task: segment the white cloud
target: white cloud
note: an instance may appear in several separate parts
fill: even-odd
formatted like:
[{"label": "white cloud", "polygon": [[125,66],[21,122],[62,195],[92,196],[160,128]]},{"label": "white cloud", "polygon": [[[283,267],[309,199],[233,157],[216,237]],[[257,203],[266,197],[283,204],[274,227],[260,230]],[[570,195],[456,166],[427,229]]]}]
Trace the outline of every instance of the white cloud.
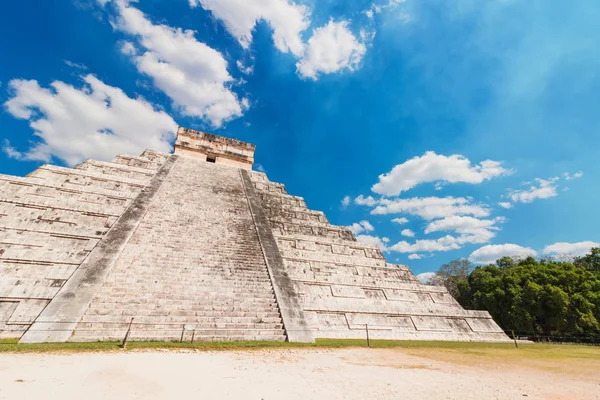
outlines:
[{"label": "white cloud", "polygon": [[468,159],[461,155],[455,155],[447,156],[439,155],[432,151],[428,151],[422,157],[415,157],[401,164],[397,165],[389,172],[379,176],[379,181],[371,188],[374,193],[390,196],[398,196],[401,192],[409,190],[420,183],[442,181],[453,183],[461,182],[478,184],[497,176],[505,175],[511,172],[501,166],[500,162],[489,160],[482,161],[479,165],[472,165]]},{"label": "white cloud", "polygon": [[503,222],[504,218],[500,217],[489,220],[484,220],[472,217],[455,215],[434,221],[428,224],[425,231],[426,234],[433,232],[453,230],[459,233],[473,233],[478,231],[481,229],[496,229],[495,224],[499,222]]},{"label": "white cloud", "polygon": [[131,7],[124,1],[115,1],[120,14],[114,26],[118,29],[135,36],[137,45],[126,41],[121,52],[130,56],[140,72],[146,74],[152,78],[155,86],[168,95],[183,115],[201,118],[209,122],[215,127],[219,127],[225,122],[241,115],[250,106],[247,98],[239,99],[230,87],[233,80],[227,69],[227,62],[220,52],[195,39],[194,31],[153,24],[138,9]]},{"label": "white cloud", "polygon": [[415,233],[409,229],[405,229],[401,231],[401,235],[408,237],[414,237],[415,235]]},{"label": "white cloud", "polygon": [[558,195],[557,190],[557,186],[556,182],[560,179],[557,177],[546,179],[535,178],[537,185],[532,185],[526,190],[515,190],[510,192],[509,196],[512,201],[515,202],[529,203],[537,199],[544,199],[554,197]]},{"label": "white cloud", "polygon": [[412,254],[411,254],[407,257],[411,260],[421,259],[421,256],[418,254],[414,253]]},{"label": "white cloud", "polygon": [[40,140],[24,152],[18,152],[6,141],[4,150],[10,157],[48,162],[54,157],[63,160],[69,165],[75,165],[88,158],[103,160],[109,160],[119,153],[126,153],[136,155],[148,148],[169,153],[171,147],[169,142],[173,137],[178,125],[164,112],[155,110],[152,105],[141,98],[133,99],[127,96],[121,89],[107,85],[91,74],[83,77],[84,84],[80,89],[60,81],[53,82],[50,89],[40,87],[37,81],[16,79],[9,82],[11,97],[5,104],[6,110],[16,118],[28,120],[30,126]]},{"label": "white cloud", "polygon": [[389,250],[401,253],[431,252],[438,251],[447,251],[459,249],[462,247],[459,239],[448,234],[447,236],[436,239],[417,240],[413,245],[405,241],[399,242],[388,248]]},{"label": "white cloud", "polygon": [[307,46],[301,60],[296,64],[298,73],[305,78],[317,79],[320,73],[334,73],[346,69],[352,71],[356,69],[366,51],[366,46],[357,39],[348,28],[348,22],[344,21],[336,22],[331,21],[325,26],[315,29],[312,36],[308,41]]},{"label": "white cloud", "polygon": [[469,261],[479,264],[490,264],[505,256],[522,258],[528,256],[536,256],[537,252],[530,248],[524,247],[514,244],[501,244],[499,245],[487,245],[480,248],[471,253],[469,257],[468,256]]},{"label": "white cloud", "polygon": [[201,0],[189,0],[190,6],[194,7],[201,5],[205,10],[210,10],[215,17],[223,21],[224,26],[240,43],[244,48],[248,48],[252,40],[252,32],[257,22],[264,19],[273,30],[272,36],[276,48],[282,52],[290,52],[298,56],[302,56],[304,45],[300,34],[310,26],[310,13],[308,7],[285,0]]},{"label": "white cloud", "polygon": [[365,197],[362,195],[357,196],[354,201],[357,205],[373,206],[378,203],[377,202],[372,196]]},{"label": "white cloud", "polygon": [[387,244],[389,241],[389,239],[385,237],[381,238],[376,236],[366,235],[357,235],[356,237],[357,241],[362,243],[367,244],[377,245],[381,251],[387,251]]},{"label": "white cloud", "polygon": [[[381,13],[384,9],[391,8],[398,5],[399,4],[404,2],[406,0],[390,0],[385,4],[374,4],[376,3],[371,4],[370,8],[362,12],[369,18],[372,18],[377,14]],[[408,19],[408,15],[407,15],[403,13],[401,15]]]},{"label": "white cloud", "polygon": [[3,143],[2,150],[5,154],[8,157],[13,159],[20,160],[27,159],[27,155],[17,150],[12,146],[11,145],[9,140],[4,138]]},{"label": "white cloud", "polygon": [[464,238],[468,237],[469,243],[485,243],[492,239],[495,235],[493,231],[501,229],[495,224],[504,222],[505,218],[501,217],[485,220],[467,216],[463,216],[453,215],[453,216],[434,221],[428,224],[425,230],[426,235],[427,234],[440,231],[454,231],[460,234]]},{"label": "white cloud", "polygon": [[358,223],[354,223],[350,226],[348,226],[348,229],[355,235],[357,235],[362,232],[367,231],[365,232],[370,232],[374,230],[374,227],[368,222],[370,221],[363,220]]},{"label": "white cloud", "polygon": [[73,62],[69,60],[63,60],[64,63],[68,66],[75,69],[82,70],[87,70],[87,68],[84,64]]},{"label": "white cloud", "polygon": [[372,200],[374,204],[380,204],[370,212],[374,215],[380,215],[400,213],[407,213],[419,216],[427,220],[448,217],[455,215],[471,215],[477,217],[487,217],[490,213],[488,208],[482,205],[470,204],[470,198],[460,197],[446,197],[442,198],[438,197],[427,197],[423,198],[416,198],[396,199],[392,200],[384,198],[378,201]]},{"label": "white cloud", "polygon": [[512,208],[514,206],[509,202],[499,202],[498,205],[503,208],[508,209]]},{"label": "white cloud", "polygon": [[440,251],[442,252],[460,249],[466,244],[472,243],[477,244],[485,243],[492,239],[495,234],[488,230],[482,229],[471,233],[467,233],[456,236],[448,235],[435,239],[428,239],[416,240],[416,242],[412,244],[405,241],[401,241],[389,247],[388,250],[403,253],[433,252]]},{"label": "white cloud", "polygon": [[417,279],[421,282],[421,284],[427,285],[431,285],[436,277],[438,275],[434,272],[426,272],[416,275]]},{"label": "white cloud", "polygon": [[579,171],[573,174],[572,175],[566,172],[564,173],[563,174],[565,180],[571,180],[579,178],[583,176],[583,172],[581,171]]},{"label": "white cloud", "polygon": [[600,247],[600,243],[591,241],[584,241],[582,242],[571,243],[565,242],[558,242],[544,247],[543,253],[548,254],[562,255],[577,256],[583,256],[587,254],[592,247]]},{"label": "white cloud", "polygon": [[408,222],[408,219],[403,217],[398,217],[400,218],[396,218],[392,219],[392,222],[399,224],[404,224]]},{"label": "white cloud", "polygon": [[350,196],[346,196],[342,199],[341,203],[344,208],[348,206],[350,204],[351,200]]},{"label": "white cloud", "polygon": [[254,66],[252,65],[245,65],[241,60],[237,60],[236,63],[236,65],[241,72],[247,75],[248,75],[252,74],[254,70]]}]

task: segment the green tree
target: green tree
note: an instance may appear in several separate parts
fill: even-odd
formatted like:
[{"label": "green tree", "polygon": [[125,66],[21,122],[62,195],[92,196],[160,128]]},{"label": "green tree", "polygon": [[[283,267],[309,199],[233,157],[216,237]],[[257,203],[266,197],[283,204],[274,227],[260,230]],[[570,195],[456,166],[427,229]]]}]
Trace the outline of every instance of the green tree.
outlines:
[{"label": "green tree", "polygon": [[466,259],[460,259],[458,260],[453,260],[446,264],[443,264],[436,273],[437,283],[444,285],[452,296],[458,300],[461,296],[460,290],[464,285],[464,283],[467,279],[474,266],[471,262]]},{"label": "green tree", "polygon": [[515,260],[505,257],[490,265],[475,268],[466,278],[457,283],[458,293],[457,299],[465,308],[486,309],[504,330],[513,329],[520,332],[550,335],[600,335],[600,276],[593,267],[600,253],[595,249],[588,255],[573,263],[548,259],[537,260],[531,257],[520,260]]},{"label": "green tree", "polygon": [[577,266],[584,268],[589,271],[596,273],[600,273],[600,248],[597,247],[590,249],[590,253],[585,256],[581,257],[576,257],[573,263]]}]

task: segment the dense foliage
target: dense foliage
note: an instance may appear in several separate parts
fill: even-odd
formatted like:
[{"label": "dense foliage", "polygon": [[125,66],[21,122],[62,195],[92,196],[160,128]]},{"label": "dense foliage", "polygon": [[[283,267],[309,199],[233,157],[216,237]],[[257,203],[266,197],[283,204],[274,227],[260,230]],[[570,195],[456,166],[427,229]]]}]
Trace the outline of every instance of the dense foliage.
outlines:
[{"label": "dense foliage", "polygon": [[506,330],[513,330],[523,333],[535,333],[545,335],[577,335],[600,336],[600,249],[595,248],[587,256],[577,258],[570,262],[547,259],[537,260],[531,257],[520,260],[514,260],[508,257],[501,258],[494,264],[475,268],[465,277],[462,269],[458,275],[440,276],[442,281],[465,308],[488,310],[499,325]]}]

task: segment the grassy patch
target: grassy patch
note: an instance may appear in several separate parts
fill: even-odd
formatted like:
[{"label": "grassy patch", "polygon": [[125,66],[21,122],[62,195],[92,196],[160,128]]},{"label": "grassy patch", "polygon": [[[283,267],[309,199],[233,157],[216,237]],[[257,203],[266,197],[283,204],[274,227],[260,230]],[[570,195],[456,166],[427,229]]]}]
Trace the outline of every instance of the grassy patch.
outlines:
[{"label": "grassy patch", "polygon": [[[530,358],[551,360],[556,359],[600,359],[600,347],[577,345],[532,344],[520,344],[517,350],[512,343],[483,343],[465,342],[419,341],[371,340],[371,348],[394,348],[403,349],[410,354],[426,356],[434,356],[440,360],[456,354],[467,356],[471,359],[482,358],[492,359],[497,358]],[[262,341],[232,342],[129,342],[125,350],[121,346],[120,342],[82,342],[27,344],[19,344],[17,339],[1,339],[0,344],[0,352],[22,353],[33,352],[102,352],[148,349],[187,349],[210,350],[230,350],[280,348],[338,348],[367,347],[366,341],[359,339],[317,339],[315,343],[297,343]]]}]

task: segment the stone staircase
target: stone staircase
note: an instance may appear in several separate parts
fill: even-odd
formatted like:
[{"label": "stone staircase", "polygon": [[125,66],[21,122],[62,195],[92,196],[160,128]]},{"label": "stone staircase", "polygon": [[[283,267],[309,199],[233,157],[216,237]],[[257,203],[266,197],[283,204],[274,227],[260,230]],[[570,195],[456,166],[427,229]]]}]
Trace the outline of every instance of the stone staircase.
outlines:
[{"label": "stone staircase", "polygon": [[[200,341],[285,340],[286,336],[263,255],[244,192],[238,169],[220,166],[194,159],[181,157],[176,162],[168,178],[156,196],[129,242],[74,332],[72,341],[119,340],[123,338],[133,317],[130,339],[135,340],[191,340]],[[118,157],[117,162],[127,161]]]}]

